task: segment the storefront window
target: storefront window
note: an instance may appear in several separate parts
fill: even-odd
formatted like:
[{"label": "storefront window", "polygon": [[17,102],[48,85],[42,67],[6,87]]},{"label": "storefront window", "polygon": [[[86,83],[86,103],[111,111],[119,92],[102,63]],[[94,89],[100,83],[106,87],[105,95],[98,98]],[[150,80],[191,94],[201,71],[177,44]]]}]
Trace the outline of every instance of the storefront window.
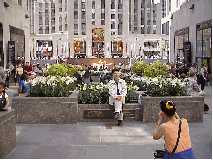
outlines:
[{"label": "storefront window", "polygon": [[204,29],[203,32],[203,57],[211,57],[212,50],[211,45],[211,28],[207,28],[209,29]]},{"label": "storefront window", "polygon": [[196,57],[202,57],[202,30],[198,30],[200,31],[197,31],[197,35],[196,48]]},{"label": "storefront window", "polygon": [[189,31],[189,28],[184,28],[186,29],[179,30],[175,32],[175,59],[176,63],[184,63],[184,43],[188,41],[189,41],[189,33],[188,35]]}]

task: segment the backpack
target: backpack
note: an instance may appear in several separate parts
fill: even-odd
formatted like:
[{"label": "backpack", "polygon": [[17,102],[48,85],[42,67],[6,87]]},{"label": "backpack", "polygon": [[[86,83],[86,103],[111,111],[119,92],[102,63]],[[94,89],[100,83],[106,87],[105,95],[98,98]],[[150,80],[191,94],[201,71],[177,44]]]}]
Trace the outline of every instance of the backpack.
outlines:
[{"label": "backpack", "polygon": [[2,98],[0,100],[0,109],[3,109],[6,105],[5,91],[3,91],[2,94]]}]

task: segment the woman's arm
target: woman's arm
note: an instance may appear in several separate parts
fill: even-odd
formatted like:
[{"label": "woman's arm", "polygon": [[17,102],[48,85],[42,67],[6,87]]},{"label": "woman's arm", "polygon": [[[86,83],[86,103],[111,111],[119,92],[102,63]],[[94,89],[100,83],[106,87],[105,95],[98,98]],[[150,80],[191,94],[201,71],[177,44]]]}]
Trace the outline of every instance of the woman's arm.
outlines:
[{"label": "woman's arm", "polygon": [[8,109],[9,105],[9,99],[10,98],[6,97],[6,104],[5,109],[9,110]]},{"label": "woman's arm", "polygon": [[158,124],[157,122],[156,127],[153,134],[153,139],[156,140],[160,139],[164,134],[164,126],[162,125],[161,124],[162,121],[164,116],[164,113],[161,111],[158,116],[159,117]]},{"label": "woman's arm", "polygon": [[153,134],[153,139],[155,140],[159,140],[164,134],[164,127],[162,123],[162,125],[158,124],[157,124]]}]

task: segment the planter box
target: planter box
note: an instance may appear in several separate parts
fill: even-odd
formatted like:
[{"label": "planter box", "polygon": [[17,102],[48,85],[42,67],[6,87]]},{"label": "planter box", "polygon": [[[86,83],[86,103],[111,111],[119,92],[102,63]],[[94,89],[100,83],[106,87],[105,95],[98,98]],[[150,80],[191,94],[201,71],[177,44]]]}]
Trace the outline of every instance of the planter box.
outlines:
[{"label": "planter box", "polygon": [[[117,121],[117,119],[114,119],[114,106],[112,106],[108,104],[78,104],[78,121],[88,122],[88,121],[92,122],[103,121]],[[127,103],[123,105],[124,119],[124,121],[140,121],[141,119],[141,109],[140,104],[136,103]]]},{"label": "planter box", "polygon": [[77,98],[78,92],[74,92],[68,97],[27,97],[26,98],[27,94],[24,94],[20,96],[13,98],[12,102],[12,106],[13,106],[16,112],[16,123],[19,124],[67,124],[76,123],[77,121]]},{"label": "planter box", "polygon": [[2,159],[12,151],[16,146],[16,127],[15,114],[15,110],[11,110],[7,111],[1,111],[0,114],[0,158]]},{"label": "planter box", "polygon": [[203,115],[204,101],[204,97],[198,96],[183,96],[163,97],[148,97],[150,96],[144,97],[145,96],[141,97],[142,103],[142,114],[143,112],[142,121],[144,123],[157,123],[158,119],[158,115],[160,111],[160,104],[159,106],[160,101],[165,100],[170,100],[174,102],[176,107],[177,113],[178,114],[180,118],[186,118],[188,122],[192,123],[197,122],[203,122]]}]

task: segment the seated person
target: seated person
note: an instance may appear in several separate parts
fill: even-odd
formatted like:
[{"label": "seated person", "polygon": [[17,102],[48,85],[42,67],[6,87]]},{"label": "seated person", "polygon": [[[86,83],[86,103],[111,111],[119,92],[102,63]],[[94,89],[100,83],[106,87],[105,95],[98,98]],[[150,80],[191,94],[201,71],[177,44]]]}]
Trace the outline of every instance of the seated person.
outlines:
[{"label": "seated person", "polygon": [[192,96],[194,95],[197,96],[195,95],[203,96],[204,94],[204,92],[199,88],[196,80],[195,79],[196,73],[193,71],[192,71],[190,72],[189,73],[188,83],[187,88],[187,93]]},{"label": "seated person", "polygon": [[9,104],[9,100],[8,96],[5,92],[5,86],[3,82],[0,82],[0,111],[7,111],[8,109]]},{"label": "seated person", "polygon": [[29,79],[26,74],[23,74],[21,77],[21,81],[19,85],[18,92],[15,92],[13,96],[13,97],[20,96],[22,94],[27,93],[25,92],[29,91],[30,87],[30,85],[26,83],[30,80]]}]

